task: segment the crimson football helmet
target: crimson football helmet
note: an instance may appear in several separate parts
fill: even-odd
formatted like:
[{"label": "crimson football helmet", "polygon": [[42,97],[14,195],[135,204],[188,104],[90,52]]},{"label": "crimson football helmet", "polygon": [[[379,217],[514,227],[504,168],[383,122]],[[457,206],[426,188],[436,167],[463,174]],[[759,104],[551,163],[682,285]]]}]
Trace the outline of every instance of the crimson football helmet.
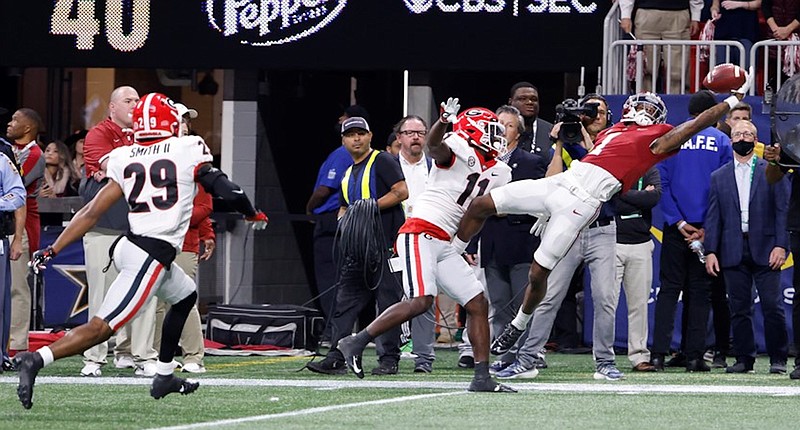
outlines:
[{"label": "crimson football helmet", "polygon": [[149,93],[140,99],[134,108],[132,114],[134,137],[136,141],[155,139],[161,139],[176,136],[180,136],[181,132],[180,124],[181,119],[173,101],[162,93]]},{"label": "crimson football helmet", "polygon": [[623,106],[622,122],[633,122],[641,126],[666,123],[667,109],[665,104],[658,95],[650,92],[645,92],[632,95],[626,101]]},{"label": "crimson football helmet", "polygon": [[505,130],[503,126],[499,123],[496,115],[490,110],[480,107],[474,107],[462,111],[458,116],[453,126],[454,131],[459,134],[464,138],[472,145],[485,151],[492,158],[505,153],[507,142],[504,136]]}]

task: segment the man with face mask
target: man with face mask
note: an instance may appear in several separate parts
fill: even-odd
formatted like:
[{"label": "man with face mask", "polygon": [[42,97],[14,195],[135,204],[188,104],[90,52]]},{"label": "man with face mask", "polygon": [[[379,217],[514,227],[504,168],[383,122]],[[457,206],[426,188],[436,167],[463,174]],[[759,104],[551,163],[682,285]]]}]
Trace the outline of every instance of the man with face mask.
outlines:
[{"label": "man with face mask", "polygon": [[752,284],[756,287],[763,312],[765,341],[770,360],[770,373],[785,375],[788,343],[780,280],[781,268],[788,254],[789,238],[786,226],[789,194],[789,183],[784,178],[772,185],[767,182],[766,171],[768,163],[755,157],[754,149],[757,132],[755,125],[747,121],[739,121],[732,130],[734,161],[728,162],[712,174],[706,223],[705,249],[708,254],[705,265],[708,273],[716,278],[721,273],[725,281],[731,309],[733,334],[733,349],[737,352],[736,363],[727,369],[726,373],[752,373],[757,351],[755,343],[752,324],[754,307]]}]

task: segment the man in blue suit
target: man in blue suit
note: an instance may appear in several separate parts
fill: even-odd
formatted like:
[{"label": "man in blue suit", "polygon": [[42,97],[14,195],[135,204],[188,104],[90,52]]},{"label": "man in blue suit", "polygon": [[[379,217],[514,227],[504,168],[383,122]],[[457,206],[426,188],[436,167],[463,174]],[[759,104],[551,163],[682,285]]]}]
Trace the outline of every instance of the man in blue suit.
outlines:
[{"label": "man in blue suit", "polygon": [[765,340],[770,360],[770,373],[786,374],[788,340],[780,284],[780,269],[786,258],[789,247],[789,238],[786,226],[787,219],[789,188],[786,179],[771,185],[767,183],[766,172],[767,162],[754,156],[753,150],[757,133],[756,127],[750,121],[739,121],[732,130],[734,161],[728,163],[712,173],[706,225],[705,248],[707,253],[706,270],[713,276],[718,276],[721,269],[727,289],[731,311],[731,323],[733,331],[733,349],[737,352],[736,363],[727,369],[726,373],[752,373],[756,352],[752,321],[754,308],[753,283],[757,289],[764,319]]}]

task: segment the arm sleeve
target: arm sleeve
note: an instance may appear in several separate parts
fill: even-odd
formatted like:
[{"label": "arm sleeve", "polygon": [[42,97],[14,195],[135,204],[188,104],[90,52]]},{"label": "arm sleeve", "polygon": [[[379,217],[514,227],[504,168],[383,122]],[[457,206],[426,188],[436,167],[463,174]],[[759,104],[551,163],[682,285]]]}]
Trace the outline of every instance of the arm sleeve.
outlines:
[{"label": "arm sleeve", "polygon": [[632,18],[632,14],[634,7],[634,0],[619,0],[619,5],[621,14],[621,18]]},{"label": "arm sleeve", "polygon": [[691,21],[700,21],[702,11],[705,5],[703,0],[690,0],[690,8],[689,6],[690,13],[690,17]]},{"label": "arm sleeve", "polygon": [[0,198],[0,211],[14,211],[25,205],[26,194],[21,177],[14,165],[5,155],[0,154],[0,174],[2,174],[2,184],[3,194]]},{"label": "arm sleeve", "polygon": [[[85,166],[95,168],[100,164],[100,159],[113,150],[113,146],[110,143],[111,137],[106,135],[103,131],[100,130],[99,126],[96,126],[88,132],[84,142],[84,158]],[[87,168],[87,177],[94,173],[94,171],[90,171]]]},{"label": "arm sleeve", "polygon": [[214,233],[213,225],[210,218],[207,217],[200,222],[199,227],[199,235],[201,242],[209,239],[216,240],[215,231]]},{"label": "arm sleeve", "polygon": [[675,161],[675,157],[664,161],[659,164],[658,167],[661,179],[662,193],[660,203],[665,222],[669,225],[674,224],[684,218],[677,206],[677,204],[673,198],[670,186],[670,171],[672,170],[671,166]]},{"label": "arm sleeve", "polygon": [[204,163],[197,167],[196,181],[204,187],[206,191],[215,196],[222,198],[233,209],[249,217],[256,215],[256,211],[246,194],[238,185],[230,181],[223,172],[211,166],[210,163]]},{"label": "arm sleeve", "polygon": [[200,225],[204,219],[207,219],[213,211],[211,195],[206,192],[202,186],[198,187],[198,191],[194,199],[192,213],[190,221],[190,226],[195,227]]},{"label": "arm sleeve", "polygon": [[766,21],[768,19],[773,17],[772,4],[772,0],[762,0],[762,12]]},{"label": "arm sleeve", "polygon": [[720,211],[719,198],[720,198],[717,181],[712,175],[709,195],[708,206],[704,225],[705,229],[704,245],[706,252],[719,255],[720,248],[719,243],[722,229]]},{"label": "arm sleeve", "polygon": [[785,177],[771,186],[774,191],[774,199],[776,219],[774,220],[776,237],[776,245],[789,251],[790,245],[790,241],[787,226],[787,220],[790,195],[790,181]]},{"label": "arm sleeve", "polygon": [[[376,172],[376,177],[386,185],[388,193],[392,186],[398,182],[405,180],[399,160],[395,159],[386,152],[382,152],[377,157],[374,168]],[[380,199],[383,195],[375,197]]]}]

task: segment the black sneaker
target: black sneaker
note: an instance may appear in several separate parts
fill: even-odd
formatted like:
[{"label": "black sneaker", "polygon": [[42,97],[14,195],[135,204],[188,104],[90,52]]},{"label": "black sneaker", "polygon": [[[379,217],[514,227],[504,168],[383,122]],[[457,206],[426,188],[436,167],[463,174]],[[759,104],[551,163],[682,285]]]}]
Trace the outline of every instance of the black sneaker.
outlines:
[{"label": "black sneaker", "polygon": [[517,341],[524,332],[523,330],[518,329],[510,323],[506,325],[506,326],[502,334],[493,341],[490,349],[492,354],[497,355],[505,354]]},{"label": "black sneaker", "polygon": [[459,368],[475,368],[475,363],[474,358],[475,357],[466,355],[460,357],[457,364]]},{"label": "black sneaker", "polygon": [[727,368],[728,366],[727,362],[726,361],[726,355],[721,352],[718,351],[714,354],[711,366],[713,368]]},{"label": "black sneaker", "polygon": [[162,398],[171,393],[178,393],[185,395],[192,393],[200,386],[199,382],[191,382],[173,375],[161,375],[157,374],[153,379],[150,391],[152,397],[157,400]]},{"label": "black sneaker", "polygon": [[800,365],[796,365],[793,371],[789,374],[790,379],[796,380],[800,379]]},{"label": "black sneaker", "polygon": [[355,336],[352,335],[347,337],[343,338],[338,341],[337,348],[344,356],[344,360],[347,366],[358,378],[363,379],[364,377],[364,373],[362,365],[362,358],[363,348],[359,349],[355,344]]},{"label": "black sneaker", "polygon": [[398,363],[392,363],[380,362],[378,367],[372,369],[371,374],[379,376],[388,375],[394,375],[398,373]]},{"label": "black sneaker", "polygon": [[787,372],[787,367],[785,362],[777,361],[779,362],[774,362],[770,364],[769,373],[772,374],[786,374]]},{"label": "black sneaker", "polygon": [[36,377],[39,371],[44,365],[41,355],[33,352],[20,352],[15,357],[15,366],[18,371],[19,379],[19,384],[17,390],[18,397],[20,401],[25,409],[30,409],[32,405],[33,389]]},{"label": "black sneaker", "polygon": [[726,373],[754,373],[753,366],[745,364],[745,363],[740,361],[736,361],[733,365],[726,368]]},{"label": "black sneaker", "polygon": [[307,364],[306,367],[313,372],[322,374],[335,375],[343,375],[347,373],[347,367],[344,361],[328,357],[319,362],[312,362]]},{"label": "black sneaker", "polygon": [[515,393],[518,391],[508,386],[497,382],[491,378],[479,379],[476,378],[471,381],[468,391],[475,392],[492,392]]}]

